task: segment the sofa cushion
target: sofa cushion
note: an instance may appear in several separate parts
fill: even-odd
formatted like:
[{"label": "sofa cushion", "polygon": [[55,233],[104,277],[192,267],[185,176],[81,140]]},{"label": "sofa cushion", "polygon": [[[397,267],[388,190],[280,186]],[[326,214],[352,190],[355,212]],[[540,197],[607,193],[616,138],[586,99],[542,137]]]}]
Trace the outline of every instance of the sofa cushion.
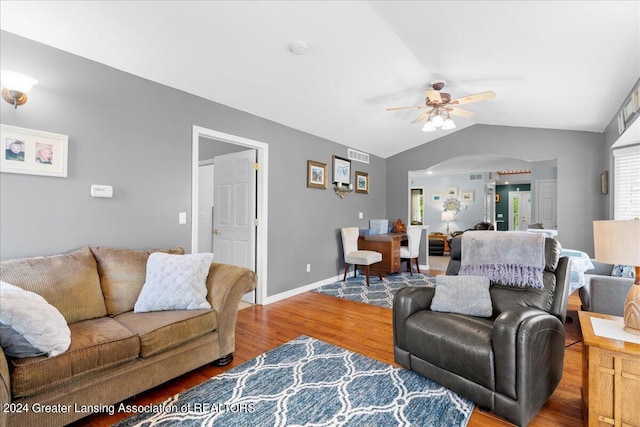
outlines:
[{"label": "sofa cushion", "polygon": [[8,359],[12,369],[11,385],[13,398],[30,396],[49,388],[73,381],[80,377],[101,371],[131,361],[139,356],[139,341],[137,336],[116,321],[107,317],[83,321],[69,325],[72,339],[70,348],[65,352],[57,356],[48,358],[44,356],[18,359]]},{"label": "sofa cushion", "polygon": [[80,321],[106,316],[106,309],[99,279],[96,261],[88,247],[67,254],[9,260],[1,261],[0,266],[0,277],[5,281],[22,288],[40,295],[49,303],[58,309],[68,324]]},{"label": "sofa cushion", "polygon": [[206,281],[214,257],[213,253],[203,253],[184,255],[174,255],[162,253],[154,253],[149,256],[147,263],[146,278],[143,287],[134,306],[134,312],[143,312],[182,309],[191,310],[212,308],[207,299],[207,290]]},{"label": "sofa cushion", "polygon": [[407,350],[412,354],[442,369],[453,373],[485,387],[490,390],[495,390],[494,367],[494,356],[491,342],[493,326],[493,321],[488,319],[448,313],[440,313],[427,310],[420,310],[409,317],[406,322],[406,334]]},{"label": "sofa cushion", "polygon": [[92,247],[91,250],[97,261],[100,282],[108,314],[112,316],[133,310],[136,301],[145,282],[147,260],[151,253],[160,252],[172,254],[184,254],[184,249],[180,247],[172,249],[154,249],[145,251],[137,250]]},{"label": "sofa cushion", "polygon": [[140,357],[148,357],[174,347],[215,330],[218,324],[217,313],[212,310],[174,310],[170,311],[139,313],[129,312],[120,314],[114,318],[129,330],[138,335],[140,342]]},{"label": "sofa cushion", "polygon": [[48,303],[44,298],[39,295],[0,280],[0,342],[6,355],[13,357],[31,357],[43,355],[55,356],[67,350],[71,342],[70,331],[64,318],[57,309]]}]

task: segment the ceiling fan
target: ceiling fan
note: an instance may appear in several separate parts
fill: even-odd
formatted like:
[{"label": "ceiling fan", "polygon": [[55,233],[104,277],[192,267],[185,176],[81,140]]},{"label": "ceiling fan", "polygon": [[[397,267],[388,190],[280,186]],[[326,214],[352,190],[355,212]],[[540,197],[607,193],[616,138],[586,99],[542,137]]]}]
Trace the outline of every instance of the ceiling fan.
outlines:
[{"label": "ceiling fan", "polygon": [[428,119],[422,130],[425,131],[435,131],[437,127],[446,130],[456,128],[455,123],[451,120],[450,115],[456,115],[462,117],[471,117],[475,113],[458,107],[462,105],[495,98],[495,94],[492,90],[456,99],[451,99],[450,93],[441,92],[445,85],[444,80],[431,83],[431,89],[427,89],[425,93],[426,94],[425,105],[406,107],[399,107],[387,108],[387,111],[391,111],[409,109],[426,109],[428,110],[412,121],[412,124]]}]

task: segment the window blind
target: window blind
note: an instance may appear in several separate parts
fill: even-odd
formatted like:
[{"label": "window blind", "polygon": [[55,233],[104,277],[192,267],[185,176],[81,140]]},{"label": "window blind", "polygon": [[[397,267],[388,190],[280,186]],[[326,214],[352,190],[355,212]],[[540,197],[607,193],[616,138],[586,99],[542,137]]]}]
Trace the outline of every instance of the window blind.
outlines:
[{"label": "window blind", "polygon": [[640,218],[640,145],[635,145],[613,151],[614,159],[614,220],[624,220]]}]

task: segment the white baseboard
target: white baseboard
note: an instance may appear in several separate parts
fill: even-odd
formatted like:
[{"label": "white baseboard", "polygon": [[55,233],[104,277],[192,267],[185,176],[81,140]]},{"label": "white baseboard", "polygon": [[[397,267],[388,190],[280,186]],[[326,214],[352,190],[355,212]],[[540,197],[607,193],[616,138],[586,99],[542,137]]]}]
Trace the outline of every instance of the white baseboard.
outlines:
[{"label": "white baseboard", "polygon": [[284,292],[270,296],[266,297],[262,305],[268,305],[275,302],[291,297],[313,290],[325,285],[329,284],[334,283],[342,279],[343,275],[338,275],[313,283],[306,285]]}]

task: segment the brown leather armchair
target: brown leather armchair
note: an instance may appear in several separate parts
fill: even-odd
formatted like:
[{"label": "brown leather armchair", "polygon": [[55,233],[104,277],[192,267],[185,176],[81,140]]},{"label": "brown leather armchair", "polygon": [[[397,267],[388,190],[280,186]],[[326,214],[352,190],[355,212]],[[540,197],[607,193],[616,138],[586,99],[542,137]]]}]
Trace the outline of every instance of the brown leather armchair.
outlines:
[{"label": "brown leather armchair", "polygon": [[[493,311],[493,317],[484,318],[458,314],[430,311],[430,305],[436,289],[408,287],[396,293],[393,309],[394,350],[396,362],[472,400],[477,404],[522,427],[529,422],[555,390],[562,376],[565,345],[564,323],[566,314],[570,277],[568,257],[560,257],[561,246],[556,240],[546,238],[545,245],[544,289],[508,287],[492,283],[490,289]],[[452,240],[452,263],[457,264],[447,274],[458,274],[461,235]]]}]

